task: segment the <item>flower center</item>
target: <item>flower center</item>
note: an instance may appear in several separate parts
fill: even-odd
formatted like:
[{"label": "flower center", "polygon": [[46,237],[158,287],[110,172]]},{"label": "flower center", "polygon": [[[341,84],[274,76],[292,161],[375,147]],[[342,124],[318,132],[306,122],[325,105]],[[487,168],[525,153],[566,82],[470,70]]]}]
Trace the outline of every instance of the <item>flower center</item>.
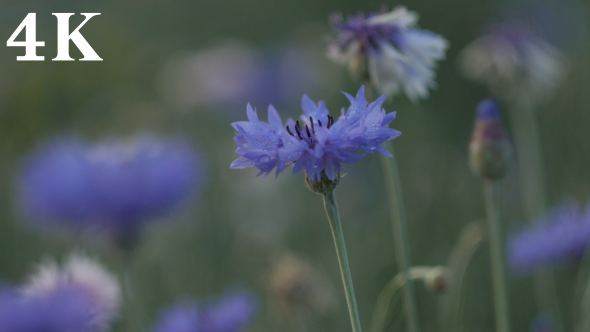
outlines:
[{"label": "flower center", "polygon": [[[294,127],[296,135],[292,132],[289,126],[286,126],[286,130],[291,136],[300,138],[298,140],[304,140],[312,144],[314,143],[315,133],[314,119],[310,116],[309,118],[311,126],[311,131],[307,123],[305,126],[305,133],[298,120]],[[330,128],[334,123],[334,119],[331,115],[327,115],[328,119],[328,123],[326,124],[326,128]],[[317,122],[320,127],[324,126],[318,118]]]}]

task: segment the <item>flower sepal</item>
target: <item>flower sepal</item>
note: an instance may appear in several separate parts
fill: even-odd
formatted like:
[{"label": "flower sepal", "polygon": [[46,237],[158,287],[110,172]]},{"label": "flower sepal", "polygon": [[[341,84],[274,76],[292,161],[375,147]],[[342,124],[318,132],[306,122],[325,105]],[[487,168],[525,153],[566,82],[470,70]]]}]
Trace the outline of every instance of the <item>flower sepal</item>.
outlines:
[{"label": "flower sepal", "polygon": [[321,172],[321,177],[318,181],[317,178],[311,179],[305,171],[305,181],[309,189],[314,192],[324,195],[328,194],[334,190],[339,183],[341,178],[340,172],[336,172],[336,176],[334,180],[330,180],[324,171]]}]

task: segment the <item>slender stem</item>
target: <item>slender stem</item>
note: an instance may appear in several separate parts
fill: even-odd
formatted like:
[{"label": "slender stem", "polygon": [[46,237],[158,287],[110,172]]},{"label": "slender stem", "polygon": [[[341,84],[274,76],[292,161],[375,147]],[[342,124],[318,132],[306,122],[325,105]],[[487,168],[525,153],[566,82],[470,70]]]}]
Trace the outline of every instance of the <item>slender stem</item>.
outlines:
[{"label": "slender stem", "polygon": [[487,213],[487,219],[491,256],[492,274],[495,304],[496,326],[498,332],[510,332],[509,321],[505,267],[505,260],[501,230],[500,219],[500,210],[498,202],[498,196],[499,186],[497,182],[490,180],[485,180],[485,201]]},{"label": "slender stem", "polygon": [[480,247],[483,239],[486,235],[484,222],[474,221],[465,226],[462,231],[461,235],[454,248],[451,254],[447,264],[452,271],[453,281],[447,294],[440,297],[438,309],[438,315],[439,325],[444,331],[451,332],[460,332],[461,328],[460,323],[462,319],[462,306],[463,284],[470,264],[475,254]]},{"label": "slender stem", "polygon": [[[523,200],[523,207],[525,218],[531,225],[544,213],[547,202],[540,133],[532,102],[528,97],[522,96],[514,105],[510,113],[512,130],[514,136],[518,161],[517,163]],[[563,331],[561,315],[558,304],[555,277],[553,268],[542,273],[534,274],[533,279],[538,309],[545,312],[551,312],[556,323],[556,331]]]},{"label": "slender stem", "polygon": [[580,307],[581,311],[580,320],[578,327],[577,332],[585,332],[590,330],[590,315],[587,314],[590,309],[590,279],[589,279],[583,292],[583,294]]},{"label": "slender stem", "polygon": [[130,252],[125,252],[122,279],[123,277],[123,287],[126,305],[125,308],[127,318],[126,319],[126,331],[132,332],[137,331],[143,331],[141,316],[141,311],[137,299],[136,288],[134,284],[133,275],[131,265],[131,256]]},{"label": "slender stem", "polygon": [[[386,185],[389,198],[390,212],[394,235],[394,242],[398,267],[399,271],[409,276],[411,264],[409,240],[401,185],[397,163],[394,150],[391,141],[388,141],[383,144],[390,152],[393,156],[389,158],[385,156],[381,156],[383,172],[384,172]],[[419,324],[415,298],[414,285],[410,282],[405,282],[403,289],[404,307],[408,322],[407,331],[412,332],[420,332]]]},{"label": "slender stem", "polygon": [[324,205],[330,224],[336,248],[339,264],[344,285],[345,294],[348,306],[353,332],[360,332],[362,331],[354,292],[352,279],[350,271],[340,219],[336,198],[333,191],[330,192],[324,195]]},{"label": "slender stem", "polygon": [[372,321],[372,332],[384,332],[388,321],[390,310],[389,310],[391,303],[399,297],[400,290],[406,281],[406,279],[403,273],[399,273],[394,277],[388,283],[382,290],[379,295],[373,312]]}]

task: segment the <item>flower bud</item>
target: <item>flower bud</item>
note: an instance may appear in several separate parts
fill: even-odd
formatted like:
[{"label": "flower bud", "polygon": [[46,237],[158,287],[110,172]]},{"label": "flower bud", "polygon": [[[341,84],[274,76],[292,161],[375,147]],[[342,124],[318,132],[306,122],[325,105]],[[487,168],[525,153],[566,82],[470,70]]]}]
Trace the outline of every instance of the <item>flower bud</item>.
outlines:
[{"label": "flower bud", "polygon": [[444,266],[437,266],[430,269],[424,276],[424,283],[426,288],[430,291],[434,293],[440,293],[445,291],[449,288],[451,281],[451,273],[450,269]]},{"label": "flower bud", "polygon": [[307,172],[305,175],[305,181],[310,190],[314,191],[313,192],[325,195],[333,191],[339,183],[341,177],[339,172],[336,172],[336,177],[334,180],[330,180],[324,172],[322,172],[320,180],[308,178]]},{"label": "flower bud", "polygon": [[507,172],[510,166],[512,159],[512,147],[504,129],[497,106],[492,100],[484,100],[478,105],[475,125],[471,141],[469,147],[469,158],[470,166],[474,172],[483,177],[490,180],[497,180],[502,178]]}]

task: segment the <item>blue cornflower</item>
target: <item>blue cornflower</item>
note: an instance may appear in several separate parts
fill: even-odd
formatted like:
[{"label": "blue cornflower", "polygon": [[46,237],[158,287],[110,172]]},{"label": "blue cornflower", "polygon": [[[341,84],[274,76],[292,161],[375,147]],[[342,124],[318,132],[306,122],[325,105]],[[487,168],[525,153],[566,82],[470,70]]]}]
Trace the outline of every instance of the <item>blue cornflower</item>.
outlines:
[{"label": "blue cornflower", "polygon": [[82,228],[90,228],[105,231],[121,244],[134,239],[142,225],[151,218],[166,213],[186,198],[200,181],[200,174],[198,158],[187,143],[179,141],[158,139],[146,136],[139,136],[127,142],[117,141],[106,141],[92,146],[76,138],[58,139],[46,145],[30,156],[25,163],[19,179],[21,205],[26,213],[40,221],[55,221]]},{"label": "blue cornflower", "polygon": [[583,210],[576,204],[568,203],[560,206],[554,210],[546,217],[539,221],[535,227],[525,229],[509,237],[507,247],[507,254],[510,265],[522,272],[527,272],[544,265],[555,263],[562,263],[578,259],[582,257],[590,240],[590,204]]},{"label": "blue cornflower", "polygon": [[91,299],[86,292],[74,287],[66,287],[46,295],[32,298],[23,298],[17,290],[5,289],[0,294],[0,324],[2,332],[98,332],[101,327],[93,323],[93,312],[94,308]]},{"label": "blue cornflower", "polygon": [[245,328],[252,319],[257,309],[257,305],[253,296],[249,292],[240,291],[225,293],[216,303],[200,306],[193,301],[181,302],[163,311],[160,318],[153,331],[156,332],[236,332]]},{"label": "blue cornflower", "polygon": [[341,16],[334,16],[332,20],[337,35],[330,43],[328,49],[328,56],[337,62],[349,65],[352,73],[363,79],[370,79],[372,84],[383,93],[390,94],[397,94],[403,86],[405,94],[412,100],[428,97],[429,93],[428,89],[436,87],[434,69],[436,62],[444,59],[446,50],[449,46],[449,42],[437,34],[426,30],[417,29],[418,14],[408,10],[404,7],[398,7],[387,13],[365,13],[351,16],[346,22]]},{"label": "blue cornflower", "polygon": [[307,176],[311,179],[320,180],[323,171],[330,180],[336,180],[337,172],[341,172],[341,163],[353,163],[363,158],[365,154],[358,154],[357,150],[371,153],[378,152],[390,157],[392,156],[381,144],[386,141],[391,140],[402,134],[398,131],[387,127],[395,117],[396,112],[386,113],[381,107],[387,96],[382,96],[372,103],[368,104],[365,98],[365,90],[362,86],[355,97],[345,93],[351,104],[336,121],[329,113],[324,102],[314,103],[308,96],[303,96],[302,103],[303,114],[300,122],[289,118],[284,126],[279,114],[271,104],[268,109],[269,124],[259,120],[256,111],[248,104],[247,111],[249,121],[242,121],[231,124],[237,132],[234,138],[238,146],[237,153],[242,155],[232,163],[230,167],[236,169],[255,167],[260,170],[259,175],[267,176],[276,168],[276,177],[288,166],[294,164],[293,175],[305,169]]}]

